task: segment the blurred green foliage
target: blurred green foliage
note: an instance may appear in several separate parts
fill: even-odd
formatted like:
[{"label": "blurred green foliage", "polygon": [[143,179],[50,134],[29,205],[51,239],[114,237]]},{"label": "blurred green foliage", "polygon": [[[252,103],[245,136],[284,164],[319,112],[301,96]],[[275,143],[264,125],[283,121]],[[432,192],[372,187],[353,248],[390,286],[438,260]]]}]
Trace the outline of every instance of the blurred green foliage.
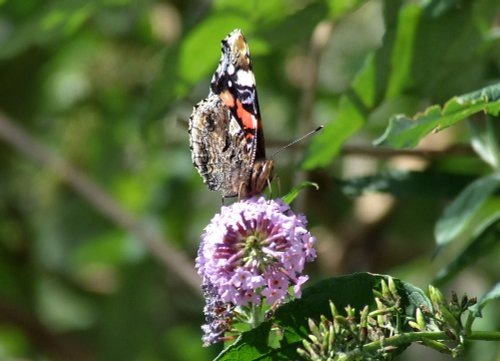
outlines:
[{"label": "blurred green foliage", "polygon": [[[303,143],[275,157],[282,195],[305,178],[320,185],[302,192],[292,205],[306,214],[318,242],[319,261],[309,270],[313,280],[336,274],[364,271],[388,273],[423,287],[434,279],[451,288],[480,297],[499,277],[498,188],[492,186],[477,205],[466,225],[446,241],[433,261],[434,228],[447,204],[451,204],[439,224],[454,226],[451,216],[459,216],[461,191],[498,171],[498,116],[472,115],[468,129],[462,121],[442,132],[425,137],[415,152],[383,152],[372,146],[396,113],[414,114],[434,104],[444,105],[450,98],[492,86],[500,82],[500,10],[497,0],[369,1],[303,0],[191,1],[71,0],[4,0],[0,2],[0,113],[105,190],[124,210],[164,236],[164,242],[188,255],[193,268],[200,233],[220,206],[220,195],[207,191],[191,163],[187,135],[187,121],[193,105],[207,95],[210,78],[220,56],[220,40],[235,27],[243,29],[252,52],[269,153],[323,123],[325,128],[304,152]],[[201,295],[169,268],[138,234],[132,233],[82,195],[63,174],[18,151],[0,127],[0,360],[210,360],[220,349],[201,347],[202,306]],[[494,360],[498,346],[472,346],[463,359]],[[482,328],[498,328],[500,315],[485,308]],[[421,360],[419,349],[409,350],[400,359]],[[465,256],[472,246],[474,263]]]}]

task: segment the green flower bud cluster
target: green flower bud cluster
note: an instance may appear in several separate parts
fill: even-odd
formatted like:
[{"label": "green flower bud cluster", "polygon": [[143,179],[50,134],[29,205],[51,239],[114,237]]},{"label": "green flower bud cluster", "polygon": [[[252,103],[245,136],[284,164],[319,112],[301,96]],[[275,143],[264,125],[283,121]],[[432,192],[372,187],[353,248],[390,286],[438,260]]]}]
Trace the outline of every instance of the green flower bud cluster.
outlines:
[{"label": "green flower bud cluster", "polygon": [[421,342],[426,345],[440,352],[449,354],[456,358],[463,349],[468,330],[463,324],[462,319],[465,312],[473,305],[477,302],[476,298],[469,298],[466,294],[459,300],[457,295],[453,290],[451,300],[449,303],[442,293],[436,288],[431,285],[429,287],[429,297],[432,303],[432,311],[426,307],[417,308],[416,312],[415,321],[410,320],[408,323],[413,329],[422,332],[444,332],[446,337],[440,340],[434,340],[422,338]]},{"label": "green flower bud cluster", "polygon": [[429,296],[431,308],[423,304],[415,309],[413,314],[406,313],[402,306],[402,301],[393,278],[387,277],[374,290],[374,305],[362,307],[359,311],[348,305],[344,313],[340,313],[334,304],[330,303],[331,319],[322,315],[319,323],[309,318],[308,322],[310,333],[307,339],[302,340],[303,346],[297,350],[298,354],[305,359],[314,361],[389,360],[413,342],[417,342],[428,346],[440,352],[444,352],[456,357],[463,348],[464,341],[467,333],[462,322],[462,317],[469,307],[475,303],[476,299],[463,296],[459,302],[457,295],[453,292],[451,303],[447,301],[439,290],[431,286],[429,288]]}]

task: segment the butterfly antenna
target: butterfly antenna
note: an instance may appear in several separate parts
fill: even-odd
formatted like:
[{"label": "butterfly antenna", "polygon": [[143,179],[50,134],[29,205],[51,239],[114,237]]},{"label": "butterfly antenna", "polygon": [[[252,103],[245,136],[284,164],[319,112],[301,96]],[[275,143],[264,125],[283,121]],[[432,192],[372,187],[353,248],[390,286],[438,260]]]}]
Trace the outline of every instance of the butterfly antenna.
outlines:
[{"label": "butterfly antenna", "polygon": [[285,149],[286,149],[292,146],[310,136],[318,132],[324,128],[324,125],[320,125],[315,129],[309,132],[297,139],[287,144],[279,149],[274,153],[272,154],[271,159],[272,159],[278,154]]}]

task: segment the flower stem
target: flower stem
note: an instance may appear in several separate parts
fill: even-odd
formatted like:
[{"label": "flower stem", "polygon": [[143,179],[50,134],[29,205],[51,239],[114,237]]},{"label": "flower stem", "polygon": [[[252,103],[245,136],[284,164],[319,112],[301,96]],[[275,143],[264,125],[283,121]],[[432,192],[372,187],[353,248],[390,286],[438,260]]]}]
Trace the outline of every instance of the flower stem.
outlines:
[{"label": "flower stem", "polygon": [[[362,349],[356,349],[344,355],[338,360],[346,360],[344,361],[354,360],[358,357],[366,353],[372,353],[384,347],[391,346],[398,346],[415,342],[422,342],[425,340],[429,341],[444,340],[448,338],[445,332],[440,331],[438,332],[410,332],[386,338],[386,339],[365,344]],[[470,340],[477,340],[496,341],[500,340],[500,331],[472,331],[466,338]]]},{"label": "flower stem", "polygon": [[476,340],[495,341],[500,341],[500,331],[472,331],[467,337],[467,339],[472,340]]},{"label": "flower stem", "polygon": [[409,332],[387,338],[382,341],[382,340],[369,343],[362,348],[367,351],[375,351],[381,347],[390,346],[397,346],[423,340],[424,339],[434,340],[445,339],[447,338],[445,332],[440,331],[436,332]]},{"label": "flower stem", "polygon": [[262,323],[262,309],[261,305],[257,305],[253,304],[251,307],[251,316],[249,322],[251,326],[252,329],[255,328]]},{"label": "flower stem", "polygon": [[469,336],[470,335],[472,331],[471,332],[472,325],[476,318],[475,316],[474,318],[473,312],[469,311],[466,321],[465,330],[467,336]]}]

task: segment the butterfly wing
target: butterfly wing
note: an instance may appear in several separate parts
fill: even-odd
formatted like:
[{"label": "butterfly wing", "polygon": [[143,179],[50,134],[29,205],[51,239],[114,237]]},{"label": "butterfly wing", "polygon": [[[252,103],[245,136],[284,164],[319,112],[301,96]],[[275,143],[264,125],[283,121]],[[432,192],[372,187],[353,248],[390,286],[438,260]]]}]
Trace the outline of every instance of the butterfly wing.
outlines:
[{"label": "butterfly wing", "polygon": [[240,189],[246,189],[254,161],[252,154],[241,151],[241,147],[247,148],[247,140],[241,130],[230,131],[231,125],[234,121],[228,109],[218,95],[212,94],[207,98],[196,105],[190,118],[189,123],[190,145],[193,163],[210,190],[222,192],[223,197],[232,197],[237,196],[241,193]]},{"label": "butterfly wing", "polygon": [[263,132],[257,93],[248,44],[240,30],[234,30],[222,42],[222,52],[219,64],[212,78],[210,95],[194,108],[189,124],[190,142],[193,163],[209,188],[213,190],[221,191],[224,197],[238,196],[244,198],[262,192],[270,177],[273,163],[265,158],[265,150]]},{"label": "butterfly wing", "polygon": [[215,94],[219,95],[223,102],[229,109],[234,120],[238,123],[239,127],[234,128],[242,130],[247,140],[248,151],[254,155],[254,159],[265,159],[265,149],[263,131],[255,78],[248,44],[240,29],[236,29],[229,34],[221,43],[222,52],[218,67],[213,75],[211,83],[211,91]]}]

